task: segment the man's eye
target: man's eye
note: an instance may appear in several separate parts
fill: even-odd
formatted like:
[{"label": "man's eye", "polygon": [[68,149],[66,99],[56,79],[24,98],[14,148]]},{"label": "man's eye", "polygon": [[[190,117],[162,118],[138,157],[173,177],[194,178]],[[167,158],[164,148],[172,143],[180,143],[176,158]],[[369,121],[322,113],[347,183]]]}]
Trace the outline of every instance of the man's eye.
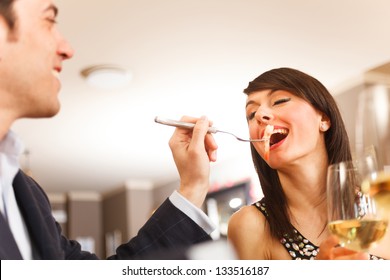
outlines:
[{"label": "man's eye", "polygon": [[278,105],[289,101],[292,99],[290,98],[282,98],[284,99],[280,99],[274,102],[274,105]]}]

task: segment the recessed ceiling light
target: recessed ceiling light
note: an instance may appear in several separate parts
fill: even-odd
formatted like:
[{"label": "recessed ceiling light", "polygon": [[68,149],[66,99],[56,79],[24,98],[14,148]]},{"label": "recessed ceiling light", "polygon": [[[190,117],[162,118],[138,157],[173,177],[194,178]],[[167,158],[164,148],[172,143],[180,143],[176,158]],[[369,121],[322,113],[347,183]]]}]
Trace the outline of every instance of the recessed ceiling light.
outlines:
[{"label": "recessed ceiling light", "polygon": [[81,71],[81,75],[85,78],[87,83],[92,86],[96,88],[108,90],[117,89],[125,86],[132,80],[132,75],[126,70],[118,66],[112,65],[97,65],[91,66],[86,68]]}]

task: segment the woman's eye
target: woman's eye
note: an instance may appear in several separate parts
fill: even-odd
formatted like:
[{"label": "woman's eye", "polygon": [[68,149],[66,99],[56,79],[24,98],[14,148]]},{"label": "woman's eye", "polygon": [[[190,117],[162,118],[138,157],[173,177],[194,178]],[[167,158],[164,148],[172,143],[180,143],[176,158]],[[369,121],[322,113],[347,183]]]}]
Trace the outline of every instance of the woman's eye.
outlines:
[{"label": "woman's eye", "polygon": [[53,24],[57,24],[56,18],[47,18],[48,21]]},{"label": "woman's eye", "polygon": [[248,115],[247,116],[247,120],[251,120],[255,117],[256,111],[252,112]]},{"label": "woman's eye", "polygon": [[274,102],[274,105],[278,105],[289,101],[292,99],[290,98],[281,98],[283,99],[279,99]]}]

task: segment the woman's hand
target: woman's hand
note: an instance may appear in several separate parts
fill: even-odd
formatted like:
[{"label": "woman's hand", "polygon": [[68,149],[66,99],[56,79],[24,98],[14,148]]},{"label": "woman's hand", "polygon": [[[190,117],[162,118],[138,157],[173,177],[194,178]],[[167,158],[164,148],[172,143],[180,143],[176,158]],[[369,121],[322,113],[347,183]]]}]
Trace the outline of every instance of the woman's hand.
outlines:
[{"label": "woman's hand", "polygon": [[317,254],[316,260],[369,260],[369,255],[366,253],[354,251],[343,247],[339,246],[339,240],[336,236],[332,235],[321,243],[318,255]]},{"label": "woman's hand", "polygon": [[196,206],[200,208],[203,203],[209,187],[210,161],[216,161],[217,158],[216,153],[218,147],[212,135],[207,131],[211,124],[206,117],[197,118],[187,117],[182,117],[181,121],[196,123],[193,130],[180,128],[177,127],[169,142],[173,157],[179,173],[181,181],[179,192]]}]

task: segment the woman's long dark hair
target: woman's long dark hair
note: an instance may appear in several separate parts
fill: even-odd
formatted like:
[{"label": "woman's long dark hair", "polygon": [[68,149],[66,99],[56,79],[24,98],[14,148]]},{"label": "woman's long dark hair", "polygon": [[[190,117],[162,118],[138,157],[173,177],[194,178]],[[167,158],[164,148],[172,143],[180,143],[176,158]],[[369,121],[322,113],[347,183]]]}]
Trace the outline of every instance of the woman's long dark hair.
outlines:
[{"label": "woman's long dark hair", "polygon": [[[300,71],[289,68],[279,68],[265,72],[251,82],[244,91],[248,96],[255,91],[266,90],[285,90],[305,100],[317,110],[327,116],[330,120],[331,126],[325,133],[325,143],[328,156],[328,164],[351,160],[351,154],[349,141],[345,126],[338,108],[335,101],[327,89],[316,79]],[[278,175],[277,171],[271,168],[260,156],[251,143],[251,150],[253,162],[260,181],[266,204],[271,233],[275,238],[281,238],[286,233],[291,237],[295,237],[294,229],[290,222],[286,200]]]},{"label": "woman's long dark hair", "polygon": [[14,14],[13,7],[14,0],[4,0],[0,1],[0,15],[3,16],[3,17],[11,30],[14,28],[15,22],[15,18]]}]

